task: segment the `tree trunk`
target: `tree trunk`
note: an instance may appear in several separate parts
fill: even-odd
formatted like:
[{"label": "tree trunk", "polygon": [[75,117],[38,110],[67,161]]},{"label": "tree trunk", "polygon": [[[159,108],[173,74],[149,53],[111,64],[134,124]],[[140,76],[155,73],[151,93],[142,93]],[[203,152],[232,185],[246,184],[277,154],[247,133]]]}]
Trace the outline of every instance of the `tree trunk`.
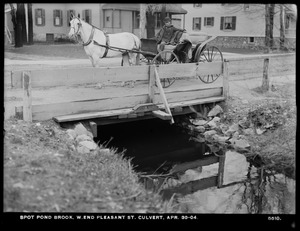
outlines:
[{"label": "tree trunk", "polygon": [[284,17],[284,13],[283,6],[281,3],[280,8],[280,49],[282,50],[284,49],[285,41],[285,30]]},{"label": "tree trunk", "polygon": [[145,38],[146,36],[146,22],[147,24],[146,17],[146,13],[147,5],[145,4],[140,4],[140,26],[139,24],[140,28],[140,38]]},{"label": "tree trunk", "polygon": [[269,4],[265,4],[265,46],[269,54],[270,44],[270,25],[269,8]]},{"label": "tree trunk", "polygon": [[27,42],[27,37],[26,22],[26,17],[24,3],[20,4],[20,6],[21,19],[22,31],[22,40],[23,44],[26,44]]},{"label": "tree trunk", "polygon": [[270,4],[270,9],[269,7],[270,13],[269,12],[270,20],[270,48],[273,48],[274,46],[273,30],[274,24],[274,16],[275,8],[275,4]]},{"label": "tree trunk", "polygon": [[28,44],[31,45],[33,44],[33,25],[32,10],[32,5],[30,2],[28,5]]},{"label": "tree trunk", "polygon": [[20,9],[22,4],[17,4],[16,19],[16,23],[15,40],[15,47],[21,47],[23,46],[22,33],[22,14]]}]

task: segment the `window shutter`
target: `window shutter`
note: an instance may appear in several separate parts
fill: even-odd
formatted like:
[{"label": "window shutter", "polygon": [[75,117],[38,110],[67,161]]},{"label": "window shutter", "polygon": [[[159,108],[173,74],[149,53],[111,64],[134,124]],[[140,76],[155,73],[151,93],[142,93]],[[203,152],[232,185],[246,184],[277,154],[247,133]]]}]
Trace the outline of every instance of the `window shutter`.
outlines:
[{"label": "window shutter", "polygon": [[38,12],[38,9],[35,9],[35,24],[38,25],[37,18],[38,14],[37,16]]},{"label": "window shutter", "polygon": [[200,31],[201,29],[201,16],[199,19],[199,26],[200,24],[199,29]]},{"label": "window shutter", "polygon": [[56,10],[53,10],[53,25],[56,26]]},{"label": "window shutter", "polygon": [[42,25],[45,26],[45,11],[46,10],[42,9]]},{"label": "window shutter", "polygon": [[89,23],[92,24],[92,10],[88,10],[89,18]]},{"label": "window shutter", "polygon": [[220,30],[223,30],[224,18],[225,17],[221,17],[220,28]]},{"label": "window shutter", "polygon": [[195,18],[193,18],[193,31],[195,28]]},{"label": "window shutter", "polygon": [[214,17],[212,17],[212,26],[214,26]]},{"label": "window shutter", "polygon": [[204,17],[204,26],[208,25],[207,24],[207,17]]},{"label": "window shutter", "polygon": [[61,9],[60,12],[60,26],[63,26],[63,13]]},{"label": "window shutter", "polygon": [[235,30],[236,28],[236,16],[233,16],[232,19],[232,30]]}]

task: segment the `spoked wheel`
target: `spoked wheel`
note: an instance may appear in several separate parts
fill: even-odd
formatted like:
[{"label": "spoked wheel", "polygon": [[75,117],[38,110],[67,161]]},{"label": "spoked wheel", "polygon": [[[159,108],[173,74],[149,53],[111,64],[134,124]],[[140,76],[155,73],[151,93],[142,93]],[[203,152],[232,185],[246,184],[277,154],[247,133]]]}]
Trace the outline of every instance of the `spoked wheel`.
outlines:
[{"label": "spoked wheel", "polygon": [[[164,50],[166,51],[159,52],[153,59],[151,63],[151,64],[162,65],[175,63],[179,63],[179,60],[176,54],[173,53],[175,52]],[[161,79],[161,83],[163,88],[166,88],[170,86],[175,82],[175,78],[164,78],[166,79]]]},{"label": "spoked wheel", "polygon": [[[218,61],[223,62],[223,56],[221,52],[217,47],[213,46],[206,46],[202,49],[199,47],[195,55],[195,61],[200,63],[213,62]],[[211,83],[215,81],[220,75],[201,75],[200,74],[199,79],[205,83]]]}]

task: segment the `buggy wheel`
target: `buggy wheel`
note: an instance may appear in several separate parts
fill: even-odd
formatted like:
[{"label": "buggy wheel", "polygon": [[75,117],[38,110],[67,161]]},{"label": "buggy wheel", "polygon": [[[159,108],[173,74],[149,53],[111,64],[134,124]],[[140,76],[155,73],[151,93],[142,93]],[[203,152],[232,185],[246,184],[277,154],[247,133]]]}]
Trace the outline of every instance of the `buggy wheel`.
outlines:
[{"label": "buggy wheel", "polygon": [[[223,57],[222,53],[217,47],[213,46],[207,46],[207,45],[202,48],[202,49],[199,47],[196,52],[195,57],[195,61],[200,63],[213,62],[218,61],[223,62]],[[201,75],[200,74],[199,79],[205,83],[211,83],[215,81],[220,75]]]},{"label": "buggy wheel", "polygon": [[[179,60],[176,54],[173,53],[175,52],[164,50],[166,51],[159,52],[153,59],[151,63],[151,64],[162,65],[175,63],[179,63]],[[168,78],[164,79],[161,79],[161,83],[163,88],[166,88],[170,86],[175,82],[175,78]]]}]

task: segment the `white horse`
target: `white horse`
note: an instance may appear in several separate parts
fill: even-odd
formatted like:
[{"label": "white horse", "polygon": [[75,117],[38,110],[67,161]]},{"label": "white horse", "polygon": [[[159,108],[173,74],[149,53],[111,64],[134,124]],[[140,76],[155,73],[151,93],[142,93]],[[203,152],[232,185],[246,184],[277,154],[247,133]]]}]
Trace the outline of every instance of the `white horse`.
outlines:
[{"label": "white horse", "polygon": [[[128,57],[129,64],[137,64],[139,60],[139,54],[136,52],[129,52],[135,50],[139,51],[141,46],[140,39],[135,35],[131,33],[127,32],[118,33],[112,34],[108,34],[104,32],[100,29],[88,23],[73,15],[70,23],[70,27],[69,38],[76,37],[80,36],[85,51],[94,67],[99,67],[101,58],[110,57],[114,57],[119,56],[121,51],[123,58],[122,65],[127,63],[124,62],[124,58]],[[126,50],[130,50],[127,53]]]}]

